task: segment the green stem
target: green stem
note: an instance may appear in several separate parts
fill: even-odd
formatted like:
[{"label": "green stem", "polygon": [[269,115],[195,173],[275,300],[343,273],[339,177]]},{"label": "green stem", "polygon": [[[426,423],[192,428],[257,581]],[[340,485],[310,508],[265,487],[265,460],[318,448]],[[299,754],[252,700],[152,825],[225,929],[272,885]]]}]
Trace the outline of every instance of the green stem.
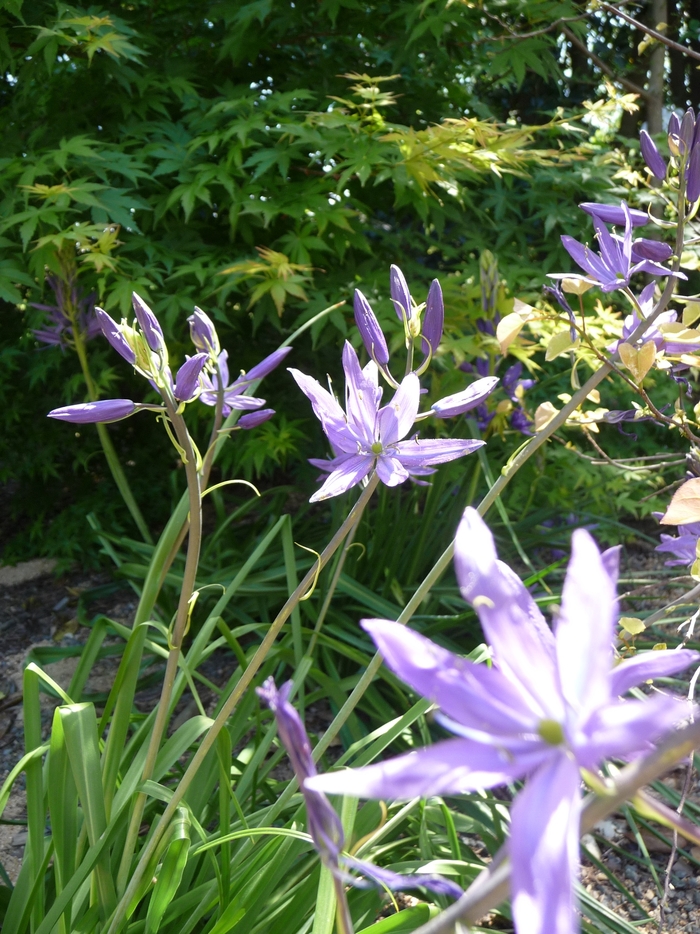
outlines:
[{"label": "green stem", "polygon": [[292,611],[309,590],[316,578],[356,524],[379,482],[375,472],[344,522],[294,592],[288,599],[273,622],[253,657],[197,749],[142,853],[136,867],[111,919],[107,934],[115,934],[121,927],[126,909],[137,889],[150,860],[187,790],[195,778],[203,761],[259,669]]},{"label": "green stem", "polygon": [[[97,423],[96,427],[101,445],[111,473],[125,504],[143,539],[149,544],[153,543],[152,537],[134,497],[105,424]],[[69,314],[72,325],[73,341],[86,385],[88,396],[91,402],[97,401],[98,395],[96,387],[90,371],[83,337],[74,311],[70,309]]]},{"label": "green stem", "polygon": [[350,548],[353,542],[358,527],[359,519],[349,532],[345,540],[343,547],[339,556],[326,594],[317,619],[307,651],[307,655],[312,656],[321,629],[332,600]]},{"label": "green stem", "polygon": [[334,876],[333,880],[336,897],[336,912],[337,930],[338,934],[354,934],[354,930],[351,917],[344,885],[341,880]]},{"label": "green stem", "polygon": [[[188,547],[181,591],[174,625],[169,641],[169,651],[161,694],[150,739],[142,776],[144,782],[151,778],[162,739],[170,714],[170,705],[181,653],[182,644],[188,625],[191,609],[191,600],[195,587],[201,544],[202,523],[200,477],[197,467],[196,455],[184,419],[177,412],[172,402],[166,399],[168,413],[179,443],[184,452],[184,463],[187,479],[189,503],[189,528]],[[126,886],[147,797],[144,793],[139,793],[135,800],[117,879],[117,890],[122,891]]]}]

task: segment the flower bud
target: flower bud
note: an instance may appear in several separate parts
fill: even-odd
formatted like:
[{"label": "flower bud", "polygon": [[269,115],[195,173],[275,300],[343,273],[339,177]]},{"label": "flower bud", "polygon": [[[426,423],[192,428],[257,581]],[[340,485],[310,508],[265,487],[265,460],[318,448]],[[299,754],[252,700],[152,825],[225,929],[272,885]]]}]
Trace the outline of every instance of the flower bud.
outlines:
[{"label": "flower bud", "polygon": [[423,335],[430,347],[432,354],[436,352],[442,336],[444,324],[444,303],[441,288],[438,280],[434,279],[431,284],[427,299],[423,325]]},{"label": "flower bud", "polygon": [[355,290],[354,297],[354,315],[357,326],[364,344],[371,358],[375,360],[379,366],[385,367],[390,359],[386,341],[377,319],[368,301],[360,290]]},{"label": "flower bud", "polygon": [[688,108],[681,121],[680,128],[680,135],[686,147],[686,151],[690,151],[691,148],[695,130],[695,117],[692,108]]},{"label": "flower bud", "polygon": [[661,241],[652,240],[644,238],[640,238],[632,242],[631,249],[631,257],[633,264],[646,260],[658,263],[667,261],[673,254],[673,248],[668,244]]},{"label": "flower bud", "polygon": [[165,348],[165,342],[163,333],[160,325],[152,311],[135,291],[132,295],[132,303],[137,320],[143,332],[149,347],[153,352],[162,353]]},{"label": "flower bud", "polygon": [[652,173],[657,179],[661,180],[665,179],[667,167],[665,161],[659,152],[655,143],[646,130],[642,130],[640,134],[640,144],[642,155],[648,167]]},{"label": "flower bud", "polygon": [[498,377],[491,376],[477,380],[464,390],[460,392],[446,397],[438,401],[431,407],[433,412],[439,417],[444,418],[462,414],[480,405],[493,391],[499,381]]},{"label": "flower bud", "polygon": [[411,320],[413,307],[410,292],[405,278],[398,266],[392,264],[390,268],[390,288],[391,298],[394,304],[399,320]]},{"label": "flower bud", "polygon": [[173,391],[174,398],[181,402],[191,402],[197,395],[199,388],[199,379],[203,368],[209,358],[209,354],[205,352],[201,352],[186,360],[179,369],[176,375],[175,384]]},{"label": "flower bud", "polygon": [[190,331],[191,339],[197,349],[200,351],[206,352],[213,357],[218,357],[220,350],[220,346],[218,336],[214,325],[210,318],[199,308],[195,305],[194,314],[187,319],[190,326]]},{"label": "flower bud", "polygon": [[[592,202],[579,203],[580,208],[593,217],[597,217],[605,223],[612,224],[618,226],[624,226],[626,222],[625,212],[623,208],[611,205]],[[649,218],[645,212],[635,209],[628,208],[632,227],[642,226],[648,223]]]},{"label": "flower bud", "polygon": [[249,370],[245,375],[245,379],[250,381],[260,379],[267,375],[281,363],[291,351],[292,347],[284,347],[278,349],[264,359]]},{"label": "flower bud", "polygon": [[692,150],[688,165],[686,185],[686,197],[689,203],[694,204],[700,197],[700,146],[697,146]]},{"label": "flower bud", "polygon": [[680,121],[676,113],[674,111],[670,116],[667,129],[668,135],[680,136]]},{"label": "flower bud", "polygon": [[103,334],[113,348],[128,362],[133,365],[136,359],[136,355],[122,333],[115,321],[102,309],[96,306],[95,313]]},{"label": "flower bud", "polygon": [[488,250],[484,250],[481,254],[479,264],[482,309],[485,314],[491,314],[495,309],[498,298],[499,279],[497,258]]},{"label": "flower bud", "polygon": [[72,423],[83,424],[113,422],[123,419],[133,414],[136,410],[136,405],[133,401],[125,399],[111,399],[62,407],[55,409],[48,413],[48,417]]},{"label": "flower bud", "polygon": [[240,417],[237,424],[241,429],[251,429],[256,427],[270,419],[275,414],[275,410],[271,409],[261,409],[256,411],[248,413]]}]

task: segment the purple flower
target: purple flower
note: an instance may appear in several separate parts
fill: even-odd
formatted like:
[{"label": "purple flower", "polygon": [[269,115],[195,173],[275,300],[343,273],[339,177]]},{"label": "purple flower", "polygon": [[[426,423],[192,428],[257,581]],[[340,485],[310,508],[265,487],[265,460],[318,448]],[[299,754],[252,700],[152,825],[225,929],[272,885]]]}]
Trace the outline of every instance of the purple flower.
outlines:
[{"label": "purple flower", "polygon": [[[307,788],[305,780],[317,775],[307,734],[298,712],[289,701],[292,685],[290,680],[278,690],[271,676],[256,692],[275,715],[279,737],[288,754],[306,804],[308,829],[323,864],[341,881],[360,887],[366,886],[367,882],[392,889],[401,889],[423,887],[437,893],[459,898],[463,893],[460,887],[440,876],[427,874],[401,875],[342,853],[344,838],[341,822],[324,793]],[[364,880],[347,874],[348,868],[360,873]]]},{"label": "purple flower", "polygon": [[667,169],[665,161],[660,154],[654,141],[646,130],[640,131],[640,146],[643,157],[649,169],[656,178],[663,181],[665,178]]},{"label": "purple flower", "polygon": [[[95,294],[84,295],[78,288],[74,276],[68,283],[51,274],[46,276],[46,281],[53,291],[56,299],[56,305],[32,303],[32,307],[47,313],[48,321],[45,327],[33,331],[35,338],[43,344],[65,347],[66,343],[74,340],[73,319],[84,339],[89,340],[99,334],[100,328],[95,315]],[[69,314],[72,309],[74,317]]]},{"label": "purple flower", "polygon": [[689,203],[694,204],[700,197],[700,145],[695,145],[692,150],[688,164],[686,186],[686,197]]},{"label": "purple flower", "polygon": [[281,348],[271,354],[258,364],[229,384],[228,351],[222,351],[218,358],[218,372],[211,376],[204,371],[201,376],[202,391],[198,399],[206,404],[214,407],[217,403],[219,386],[223,386],[223,414],[226,418],[232,410],[255,410],[266,404],[264,399],[244,395],[246,389],[255,381],[262,378],[274,369],[290,352],[292,348]]},{"label": "purple flower", "polygon": [[203,311],[195,305],[194,314],[187,319],[190,326],[190,333],[191,339],[198,351],[204,352],[214,359],[218,357],[220,350],[219,339],[214,324],[204,311]]},{"label": "purple flower", "polygon": [[445,418],[463,414],[477,407],[492,393],[499,381],[498,377],[486,377],[476,381],[462,391],[444,398],[433,404],[432,410],[438,417]]},{"label": "purple flower", "polygon": [[[622,336],[621,340],[609,346],[609,351],[615,353],[620,342],[627,342],[640,323],[650,315],[654,307],[654,294],[656,285],[653,281],[644,288],[638,299],[641,316],[635,312],[626,316],[623,323]],[[659,351],[664,343],[664,335],[659,328],[660,324],[672,323],[676,321],[677,314],[672,311],[666,311],[657,317],[652,325],[638,341],[638,345],[652,341]]]},{"label": "purple flower", "polygon": [[130,364],[134,365],[136,361],[136,356],[134,351],[124,337],[120,326],[102,309],[98,307],[95,311],[99,325],[103,334],[113,348]]},{"label": "purple flower", "polygon": [[595,253],[587,246],[566,235],[562,235],[562,243],[573,259],[588,275],[582,276],[559,274],[550,274],[550,278],[558,279],[567,278],[577,278],[600,287],[603,292],[609,292],[628,286],[631,278],[637,271],[662,276],[674,275],[680,278],[686,278],[681,272],[674,273],[648,259],[644,259],[633,263],[631,230],[632,222],[628,206],[622,201],[622,207],[626,217],[624,238],[610,233],[599,215],[593,214],[593,221],[601,253]]},{"label": "purple flower", "polygon": [[342,494],[364,480],[375,467],[380,480],[388,486],[395,486],[410,478],[434,473],[432,465],[447,462],[472,452],[484,444],[480,441],[454,439],[420,440],[416,437],[404,440],[417,419],[420,397],[420,383],[415,373],[409,373],[403,380],[390,403],[380,408],[382,390],[378,384],[378,367],[373,360],[362,370],[355,349],[346,341],[343,353],[343,364],[346,380],[346,412],[342,409],[337,400],[314,379],[290,367],[290,372],[300,388],[311,401],[314,412],[321,422],[335,455],[331,461],[311,459],[311,463],[330,474],[324,484],[311,498],[311,503]]},{"label": "purple flower", "polygon": [[371,359],[383,368],[389,363],[389,353],[385,337],[377,319],[368,301],[360,290],[355,290],[354,297],[354,314],[356,323],[366,349]]},{"label": "purple flower", "polygon": [[151,350],[156,353],[162,354],[165,347],[165,341],[162,329],[156,317],[150,308],[136,292],[132,292],[132,303],[135,315],[148,344]]},{"label": "purple flower", "polygon": [[259,410],[245,414],[239,418],[237,423],[238,427],[248,430],[259,426],[274,416],[276,410],[270,409],[259,409]]},{"label": "purple flower", "polygon": [[201,352],[192,357],[188,357],[179,369],[176,375],[173,393],[176,400],[187,403],[195,400],[200,388],[200,376],[209,356],[207,352]]},{"label": "purple flower", "polygon": [[[696,560],[698,539],[700,539],[700,522],[694,522],[678,527],[679,536],[675,537],[661,532],[661,544],[656,547],[656,552],[675,554],[675,558],[665,561],[665,566],[671,567],[676,566],[683,566],[690,567]],[[662,513],[653,513],[654,517],[658,519],[662,517]]]},{"label": "purple flower", "polygon": [[48,417],[63,421],[80,424],[100,423],[107,423],[121,420],[130,416],[137,410],[137,406],[133,401],[126,399],[112,399],[67,406],[55,409],[48,413]]},{"label": "purple flower", "polygon": [[[579,207],[585,212],[592,216],[597,217],[605,223],[620,226],[626,225],[626,216],[623,208],[611,205],[592,202],[579,203]],[[636,209],[628,208],[631,224],[633,227],[646,225],[649,220],[648,215],[644,212]]]},{"label": "purple flower", "polygon": [[517,934],[571,934],[578,930],[573,889],[579,870],[580,768],[595,772],[607,757],[624,758],[651,750],[653,742],[691,714],[690,704],[659,692],[644,702],[620,697],[646,680],[681,671],[699,657],[689,650],[643,652],[614,666],[618,549],[600,553],[590,535],[580,528],[572,536],[572,553],[553,633],[518,576],[497,558],[492,536],[477,512],[467,508],[455,541],[455,568],[463,597],[474,605],[493,653],[493,667],[480,665],[453,654],[398,623],[382,620],[363,620],[389,667],[413,689],[440,706],[439,722],[457,737],[356,771],[346,770],[305,780],[306,790],[386,799],[468,792],[528,778],[511,809],[510,857],[513,912]]},{"label": "purple flower", "polygon": [[661,241],[653,240],[645,238],[638,238],[632,242],[631,252],[632,262],[636,263],[646,260],[650,260],[656,263],[667,262],[673,255],[673,248],[668,244]]},{"label": "purple flower", "polygon": [[397,315],[400,321],[409,321],[413,314],[413,305],[409,289],[405,278],[401,270],[398,266],[392,264],[390,268],[390,290],[391,298],[394,304]]},{"label": "purple flower", "polygon": [[430,351],[434,356],[436,352],[443,334],[444,322],[444,302],[441,288],[438,280],[434,279],[431,284],[427,299],[422,335],[429,345]]}]

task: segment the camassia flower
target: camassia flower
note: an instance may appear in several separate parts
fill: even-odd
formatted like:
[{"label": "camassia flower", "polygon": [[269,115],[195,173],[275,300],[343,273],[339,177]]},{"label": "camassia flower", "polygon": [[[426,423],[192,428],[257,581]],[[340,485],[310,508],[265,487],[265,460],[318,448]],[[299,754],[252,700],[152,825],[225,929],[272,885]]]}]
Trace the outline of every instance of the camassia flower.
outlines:
[{"label": "camassia flower", "polygon": [[[436,893],[458,898],[463,894],[461,887],[439,875],[427,874],[402,875],[343,853],[344,835],[340,819],[324,793],[306,788],[305,780],[317,774],[307,733],[298,713],[289,700],[293,682],[288,681],[278,690],[271,676],[256,691],[275,716],[280,739],[288,754],[296,777],[303,794],[307,812],[307,826],[315,847],[324,865],[343,882],[359,887],[364,887],[370,884],[397,890],[422,887]],[[349,874],[348,870],[358,873],[362,878]]]},{"label": "camassia flower", "polygon": [[596,772],[607,757],[624,758],[651,750],[651,744],[691,714],[692,707],[684,701],[659,692],[644,701],[622,698],[635,685],[680,671],[697,659],[699,654],[686,650],[645,652],[614,666],[613,646],[616,617],[617,549],[600,553],[589,533],[581,529],[574,532],[561,606],[552,632],[518,575],[497,559],[493,538],[475,509],[466,509],[455,543],[455,565],[462,596],[474,606],[493,652],[493,667],[477,664],[449,652],[398,623],[382,620],[362,621],[389,666],[406,684],[441,707],[437,720],[457,737],[368,767],[312,777],[304,782],[307,790],[383,799],[452,794],[487,788],[526,778],[525,788],[516,795],[511,811],[510,855],[512,904],[517,934],[573,934],[579,927],[575,911],[574,885],[579,872],[580,769]]},{"label": "camassia flower", "polygon": [[[168,351],[162,329],[154,313],[135,292],[132,297],[135,319],[131,325],[125,319],[118,324],[103,309],[96,308],[96,319],[103,334],[113,348],[146,379],[162,398],[161,405],[137,403],[127,399],[105,400],[62,407],[51,411],[48,417],[81,424],[122,420],[141,410],[153,410],[160,412],[180,407],[200,397],[206,404],[217,405],[219,378],[223,386],[223,415],[228,415],[232,409],[249,409],[249,414],[238,420],[238,428],[252,429],[274,415],[273,409],[261,409],[266,400],[242,395],[252,382],[265,376],[284,359],[291,348],[279,349],[229,385],[227,351],[218,353],[219,343],[214,324],[198,307],[190,320],[192,340],[198,352],[186,359],[173,376],[169,363]],[[205,367],[213,371],[213,378],[208,376]]]},{"label": "camassia flower", "polygon": [[[447,462],[473,452],[483,445],[482,441],[455,439],[422,440],[414,437],[404,441],[419,416],[420,383],[416,373],[409,373],[402,381],[390,403],[380,408],[383,390],[378,385],[378,365],[372,360],[362,370],[355,349],[347,341],[343,351],[343,365],[346,379],[345,412],[334,396],[314,379],[293,368],[289,370],[299,387],[311,401],[314,412],[319,419],[332,447],[335,457],[331,460],[312,459],[310,463],[331,474],[322,486],[311,498],[312,502],[323,500],[343,493],[364,480],[375,467],[380,480],[388,486],[396,486],[411,477],[420,477],[434,473],[433,465]],[[486,378],[479,392],[478,382],[469,387],[469,392],[442,401],[447,403],[450,416],[477,406],[496,384],[495,378]],[[433,411],[424,415],[439,414],[440,403],[436,403]]]},{"label": "camassia flower", "polygon": [[224,350],[218,355],[216,367],[211,375],[206,372],[202,373],[200,401],[207,405],[216,406],[219,388],[223,386],[223,414],[226,418],[232,410],[253,410],[258,409],[265,404],[265,400],[244,394],[253,382],[262,378],[276,368],[293,348],[287,347],[275,351],[246,373],[242,373],[233,382],[229,382],[228,352]]},{"label": "camassia flower", "polygon": [[639,271],[658,276],[674,275],[680,278],[687,278],[683,273],[670,271],[649,257],[668,258],[670,248],[666,245],[643,239],[632,242],[633,220],[626,202],[622,202],[621,206],[625,219],[625,232],[623,237],[609,233],[600,213],[591,213],[600,250],[599,254],[568,235],[562,235],[562,243],[572,258],[585,272],[585,276],[566,274],[548,274],[552,279],[579,279],[589,284],[599,286],[604,293],[627,287],[632,276]]}]

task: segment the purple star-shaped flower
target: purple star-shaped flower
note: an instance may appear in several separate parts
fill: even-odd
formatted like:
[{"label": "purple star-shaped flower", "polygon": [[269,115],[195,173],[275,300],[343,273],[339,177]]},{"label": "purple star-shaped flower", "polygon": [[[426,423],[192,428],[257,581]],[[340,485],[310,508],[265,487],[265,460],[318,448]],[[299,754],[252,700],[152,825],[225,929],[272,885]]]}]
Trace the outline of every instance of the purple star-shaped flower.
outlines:
[{"label": "purple star-shaped flower", "polygon": [[[586,245],[565,234],[561,239],[566,250],[574,260],[585,272],[586,276],[566,274],[549,274],[553,279],[576,278],[600,287],[603,292],[608,292],[628,286],[631,278],[636,272],[645,272],[652,275],[663,276],[674,275],[680,278],[686,278],[681,272],[674,273],[643,255],[650,252],[649,241],[637,241],[633,246],[632,237],[633,220],[626,202],[622,202],[621,206],[625,219],[625,232],[623,237],[611,234],[599,214],[593,213],[592,217],[600,250],[597,254]],[[661,255],[661,248],[666,245],[659,245],[657,255]]]},{"label": "purple star-shaped flower", "polygon": [[572,934],[578,930],[573,889],[579,869],[580,768],[595,771],[607,757],[624,758],[650,750],[652,743],[692,713],[688,703],[660,693],[645,701],[621,698],[631,688],[647,680],[680,671],[699,657],[689,650],[645,652],[613,667],[616,614],[617,548],[600,554],[591,536],[581,528],[574,533],[560,611],[552,633],[527,589],[509,567],[498,560],[491,534],[475,510],[467,508],[455,541],[455,568],[463,597],[474,605],[494,655],[491,669],[453,654],[403,626],[386,620],[363,620],[389,667],[417,692],[440,705],[439,722],[457,737],[382,763],[306,779],[305,787],[313,791],[385,799],[462,793],[528,778],[524,788],[515,798],[511,812],[510,854],[513,913],[518,934]]},{"label": "purple star-shaped flower", "polygon": [[244,395],[246,389],[255,381],[264,377],[279,365],[292,348],[287,347],[278,349],[248,371],[229,384],[228,352],[224,350],[218,355],[218,376],[215,372],[212,376],[204,371],[200,377],[202,389],[199,399],[207,405],[216,406],[219,386],[223,385],[223,414],[226,418],[232,410],[257,410],[266,403],[264,399]]},{"label": "purple star-shaped flower", "polygon": [[[323,864],[343,882],[359,887],[365,887],[368,883],[397,890],[420,887],[458,899],[463,893],[460,887],[439,875],[423,874],[402,875],[343,853],[344,835],[340,819],[324,793],[309,789],[305,784],[306,779],[317,775],[308,736],[299,714],[289,701],[293,682],[288,681],[278,690],[271,676],[256,692],[275,715],[279,737],[288,754],[306,804],[308,829]],[[360,874],[362,879],[348,873],[350,869]]]},{"label": "purple star-shaped flower", "polygon": [[[474,451],[483,445],[482,441],[455,439],[421,440],[416,437],[404,441],[417,419],[420,397],[420,383],[416,373],[409,373],[403,380],[390,403],[380,408],[383,389],[378,385],[378,367],[372,360],[362,370],[355,349],[347,341],[343,351],[343,364],[346,380],[346,412],[333,395],[315,380],[295,369],[289,370],[300,388],[311,401],[314,412],[321,422],[335,455],[331,461],[314,459],[310,462],[331,475],[311,498],[311,502],[323,500],[343,493],[366,478],[375,467],[381,481],[388,486],[396,486],[410,478],[433,474],[432,465],[448,462]],[[482,400],[470,386],[471,391],[458,408],[461,413]]]}]

